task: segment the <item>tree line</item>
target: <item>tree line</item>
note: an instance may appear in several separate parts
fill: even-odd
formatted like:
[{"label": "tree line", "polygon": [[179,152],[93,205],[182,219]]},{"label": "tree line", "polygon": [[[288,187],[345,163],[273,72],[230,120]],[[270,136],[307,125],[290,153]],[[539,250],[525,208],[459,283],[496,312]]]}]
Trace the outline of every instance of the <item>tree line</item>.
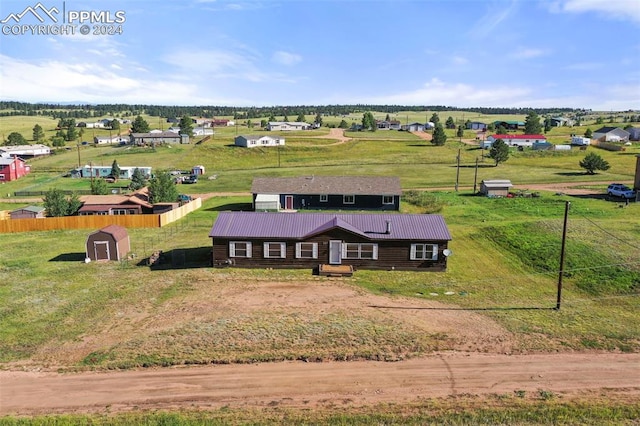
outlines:
[{"label": "tree line", "polygon": [[80,105],[45,103],[32,103],[5,101],[0,101],[0,116],[23,115],[34,116],[38,115],[49,116],[55,119],[64,118],[87,118],[109,116],[131,117],[143,114],[159,117],[180,117],[185,115],[209,118],[224,116],[231,116],[235,119],[251,119],[269,116],[292,116],[321,114],[327,116],[336,116],[363,113],[367,111],[374,111],[386,113],[397,113],[403,111],[419,112],[428,111],[468,111],[483,114],[525,114],[534,110],[537,114],[568,113],[585,113],[589,110],[569,108],[522,108],[500,107],[475,107],[463,108],[440,105],[386,105],[364,104],[332,105],[303,105],[252,107],[220,106],[171,106],[136,104],[84,104]]}]

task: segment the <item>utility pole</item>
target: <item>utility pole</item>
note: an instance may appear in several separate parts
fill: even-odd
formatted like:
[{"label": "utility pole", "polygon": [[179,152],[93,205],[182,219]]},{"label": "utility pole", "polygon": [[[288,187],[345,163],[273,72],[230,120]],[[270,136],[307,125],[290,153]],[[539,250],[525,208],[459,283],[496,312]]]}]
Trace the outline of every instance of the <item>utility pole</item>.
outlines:
[{"label": "utility pole", "polygon": [[475,166],[474,184],[474,191],[473,189],[474,195],[476,192],[477,183],[478,167],[478,157],[476,157]]},{"label": "utility pole", "polygon": [[459,184],[460,165],[460,161],[461,151],[459,148],[457,158],[456,182],[455,185],[455,191],[458,192]]},{"label": "utility pole", "polygon": [[79,169],[81,166],[81,162],[80,149],[80,145],[81,144],[77,143],[78,160],[78,165]]},{"label": "utility pole", "polygon": [[560,310],[561,304],[562,282],[564,272],[564,261],[565,255],[566,237],[568,218],[568,214],[570,206],[570,202],[568,200],[565,205],[564,222],[563,228],[561,249],[560,260],[559,272],[557,288],[557,299],[556,310]]}]

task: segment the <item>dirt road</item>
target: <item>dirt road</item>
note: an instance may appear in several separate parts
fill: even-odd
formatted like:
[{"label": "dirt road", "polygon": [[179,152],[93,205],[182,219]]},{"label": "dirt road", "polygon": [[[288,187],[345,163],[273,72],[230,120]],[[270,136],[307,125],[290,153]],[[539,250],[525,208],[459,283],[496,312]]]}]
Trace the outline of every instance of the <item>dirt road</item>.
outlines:
[{"label": "dirt road", "polygon": [[592,393],[624,391],[627,396],[640,395],[640,354],[574,354],[506,355],[455,353],[445,353],[424,358],[392,363],[373,362],[317,363],[290,362],[247,365],[221,365],[118,372],[68,374],[0,371],[0,415],[110,411],[118,412],[140,409],[171,409],[193,407],[209,408],[228,407],[266,407],[363,406],[386,402],[410,402],[425,398],[465,394],[479,395],[496,394],[512,394],[516,391],[524,391],[528,394],[544,391],[562,394],[564,398]]}]

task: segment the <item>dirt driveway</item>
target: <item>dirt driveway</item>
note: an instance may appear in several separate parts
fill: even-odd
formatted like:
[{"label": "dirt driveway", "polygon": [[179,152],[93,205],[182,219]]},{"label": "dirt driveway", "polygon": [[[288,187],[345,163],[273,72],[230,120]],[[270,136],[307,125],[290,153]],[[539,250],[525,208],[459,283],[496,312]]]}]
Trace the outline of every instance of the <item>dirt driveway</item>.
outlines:
[{"label": "dirt driveway", "polygon": [[[341,280],[319,280],[307,282],[275,282],[265,281],[224,286],[225,278],[213,273],[210,280],[194,280],[191,292],[182,299],[151,310],[139,305],[134,313],[124,312],[86,338],[60,345],[44,347],[31,363],[0,372],[0,415],[129,411],[137,409],[218,408],[225,406],[240,408],[285,407],[352,407],[389,403],[415,402],[421,399],[467,394],[485,396],[526,391],[529,396],[543,390],[560,394],[567,399],[584,397],[586,393],[599,398],[617,392],[640,397],[640,354],[583,353],[513,354],[517,338],[490,318],[473,311],[442,309],[450,306],[441,301],[369,294]],[[60,374],[54,368],[44,372],[38,365],[63,365],[75,362],[103,345],[187,322],[204,322],[217,310],[228,316],[226,309],[248,317],[264,309],[277,309],[287,313],[304,312],[306,316],[324,312],[348,312],[357,317],[371,316],[372,320],[393,321],[397,328],[412,327],[423,333],[438,333],[448,336],[452,349],[423,357],[394,362],[363,361],[343,362],[284,362],[142,369],[144,370],[70,373]]]},{"label": "dirt driveway", "polygon": [[23,414],[102,412],[121,412],[141,409],[218,408],[225,406],[234,408],[295,407],[299,408],[364,406],[382,403],[400,403],[415,402],[421,399],[465,394],[478,395],[547,392],[558,394],[566,400],[592,395],[601,397],[618,392],[629,398],[640,397],[640,354],[595,354],[501,355],[446,353],[423,358],[393,363],[374,362],[316,363],[290,362],[247,365],[222,365],[188,368],[176,368],[118,372],[69,374],[0,371],[0,415]]}]

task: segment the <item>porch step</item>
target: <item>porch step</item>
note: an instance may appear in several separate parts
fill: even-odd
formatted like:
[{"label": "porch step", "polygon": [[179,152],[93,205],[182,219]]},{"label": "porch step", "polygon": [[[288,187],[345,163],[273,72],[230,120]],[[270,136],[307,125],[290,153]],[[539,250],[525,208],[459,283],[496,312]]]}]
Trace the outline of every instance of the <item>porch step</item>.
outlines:
[{"label": "porch step", "polygon": [[345,276],[349,277],[353,275],[353,267],[350,265],[339,265],[319,264],[319,275],[323,276],[336,277],[340,277]]}]

